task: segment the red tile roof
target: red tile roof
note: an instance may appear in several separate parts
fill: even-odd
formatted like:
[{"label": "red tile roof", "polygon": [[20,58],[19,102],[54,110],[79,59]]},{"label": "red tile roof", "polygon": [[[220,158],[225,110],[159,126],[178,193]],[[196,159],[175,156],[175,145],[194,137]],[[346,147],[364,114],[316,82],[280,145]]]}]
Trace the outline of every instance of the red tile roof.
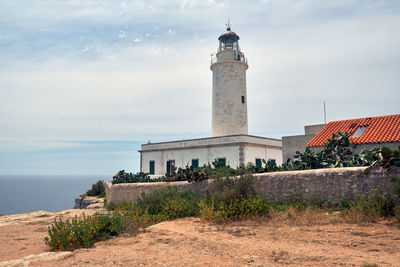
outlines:
[{"label": "red tile roof", "polygon": [[356,132],[359,127],[366,126],[365,132],[359,137],[350,137],[349,141],[353,144],[382,143],[391,142],[400,142],[400,113],[395,115],[381,116],[375,117],[355,119],[329,122],[307,145],[307,147],[320,147],[327,143],[328,139],[332,138],[332,134],[336,133],[340,131],[349,133],[352,136]]}]

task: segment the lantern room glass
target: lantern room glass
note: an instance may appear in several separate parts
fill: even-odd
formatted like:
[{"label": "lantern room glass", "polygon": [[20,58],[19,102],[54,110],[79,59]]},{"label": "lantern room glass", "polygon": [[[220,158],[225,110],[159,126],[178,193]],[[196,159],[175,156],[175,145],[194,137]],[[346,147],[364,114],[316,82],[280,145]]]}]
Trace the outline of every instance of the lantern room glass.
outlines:
[{"label": "lantern room glass", "polygon": [[234,40],[234,38],[227,38],[223,40],[220,40],[220,44],[219,49],[220,51],[227,50],[234,50],[239,51],[239,44],[237,40]]}]

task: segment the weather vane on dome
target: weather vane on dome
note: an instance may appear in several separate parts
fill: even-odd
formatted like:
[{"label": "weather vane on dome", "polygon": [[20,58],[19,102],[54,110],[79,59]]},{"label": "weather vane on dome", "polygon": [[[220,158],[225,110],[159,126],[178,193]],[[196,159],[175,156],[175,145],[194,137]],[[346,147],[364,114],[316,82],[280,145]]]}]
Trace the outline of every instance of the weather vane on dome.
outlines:
[{"label": "weather vane on dome", "polygon": [[230,31],[231,30],[231,26],[233,25],[230,24],[230,20],[229,17],[227,23],[224,24],[227,26],[227,30]]}]

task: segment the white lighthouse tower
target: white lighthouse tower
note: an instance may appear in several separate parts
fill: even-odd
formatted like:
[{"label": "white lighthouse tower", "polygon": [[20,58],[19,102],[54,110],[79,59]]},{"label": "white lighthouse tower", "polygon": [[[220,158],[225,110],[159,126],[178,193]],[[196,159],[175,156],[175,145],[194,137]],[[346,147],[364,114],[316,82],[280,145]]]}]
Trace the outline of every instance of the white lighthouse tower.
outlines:
[{"label": "white lighthouse tower", "polygon": [[243,134],[248,135],[247,99],[246,88],[246,71],[248,68],[247,60],[243,52],[240,51],[239,42],[239,36],[233,32],[228,24],[227,30],[219,36],[219,47],[217,53],[212,59],[210,68],[213,73],[212,98],[212,137]]},{"label": "white lighthouse tower", "polygon": [[190,167],[195,168],[212,163],[217,160],[220,164],[235,168],[243,164],[252,163],[258,167],[262,167],[262,160],[274,160],[278,165],[282,165],[282,141],[277,139],[248,135],[247,97],[246,90],[246,71],[248,67],[247,60],[239,47],[239,36],[232,31],[228,23],[226,31],[218,37],[219,47],[217,53],[213,56],[210,68],[213,73],[212,88],[212,137],[153,143],[142,144],[140,152],[140,170],[154,177],[172,173],[179,167],[183,168]]}]

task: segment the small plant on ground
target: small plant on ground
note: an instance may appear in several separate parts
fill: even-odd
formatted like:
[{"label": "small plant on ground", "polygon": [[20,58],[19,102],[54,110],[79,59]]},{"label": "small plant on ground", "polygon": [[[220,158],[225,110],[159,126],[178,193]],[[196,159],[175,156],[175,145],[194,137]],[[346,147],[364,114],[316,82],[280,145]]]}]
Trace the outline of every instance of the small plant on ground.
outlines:
[{"label": "small plant on ground", "polygon": [[52,225],[48,227],[48,236],[44,240],[46,244],[50,246],[51,249],[55,251],[60,250],[71,250],[84,247],[89,247],[98,241],[108,239],[109,237],[117,235],[123,226],[123,220],[119,213],[109,214],[102,214],[96,213],[95,215],[89,216],[84,216],[82,219],[77,217],[63,221],[60,219],[55,221]]}]

